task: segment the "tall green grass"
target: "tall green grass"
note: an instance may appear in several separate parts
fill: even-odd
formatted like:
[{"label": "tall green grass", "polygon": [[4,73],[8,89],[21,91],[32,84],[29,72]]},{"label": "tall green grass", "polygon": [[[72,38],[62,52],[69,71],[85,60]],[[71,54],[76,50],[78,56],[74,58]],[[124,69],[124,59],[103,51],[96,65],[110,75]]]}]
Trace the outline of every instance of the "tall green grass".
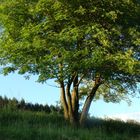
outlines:
[{"label": "tall green grass", "polygon": [[16,110],[0,109],[0,140],[140,140],[140,125],[136,123],[125,123],[120,121],[106,120],[96,119],[92,119],[88,121],[86,127],[78,128],[72,126],[66,122],[60,114],[55,113],[49,114],[47,115],[46,113],[42,112],[36,112],[26,111]]}]

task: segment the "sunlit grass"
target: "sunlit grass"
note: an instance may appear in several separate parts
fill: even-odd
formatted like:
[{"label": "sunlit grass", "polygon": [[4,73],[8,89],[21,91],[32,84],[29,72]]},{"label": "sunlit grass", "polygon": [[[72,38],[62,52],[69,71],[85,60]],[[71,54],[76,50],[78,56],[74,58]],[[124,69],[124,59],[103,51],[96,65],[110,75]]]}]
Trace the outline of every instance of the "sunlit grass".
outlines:
[{"label": "sunlit grass", "polygon": [[46,114],[43,112],[20,111],[15,111],[11,110],[1,109],[0,112],[0,140],[140,140],[140,125],[136,123],[126,123],[119,121],[108,120],[94,119],[88,121],[86,127],[78,128],[72,126],[65,121],[64,122],[63,116],[54,113],[50,114]]}]

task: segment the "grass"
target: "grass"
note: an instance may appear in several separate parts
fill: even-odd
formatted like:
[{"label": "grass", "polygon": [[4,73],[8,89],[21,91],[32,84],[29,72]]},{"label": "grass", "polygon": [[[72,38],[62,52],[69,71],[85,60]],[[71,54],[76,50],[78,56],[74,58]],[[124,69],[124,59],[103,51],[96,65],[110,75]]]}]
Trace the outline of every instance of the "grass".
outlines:
[{"label": "grass", "polygon": [[12,110],[0,109],[0,140],[140,140],[140,124],[136,123],[125,123],[120,121],[106,120],[96,119],[92,119],[87,122],[87,126],[84,128],[76,128],[72,126],[65,121],[64,120],[62,116],[54,113],[48,115],[43,112],[34,112],[28,111]]}]

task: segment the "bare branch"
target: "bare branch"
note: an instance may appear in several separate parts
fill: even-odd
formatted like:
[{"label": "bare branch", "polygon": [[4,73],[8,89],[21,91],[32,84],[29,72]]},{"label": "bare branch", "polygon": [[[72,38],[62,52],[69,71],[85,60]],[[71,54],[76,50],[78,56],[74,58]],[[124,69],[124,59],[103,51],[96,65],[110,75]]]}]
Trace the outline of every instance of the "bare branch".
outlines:
[{"label": "bare branch", "polygon": [[60,86],[57,86],[49,84],[46,82],[47,85],[52,87],[61,88]]},{"label": "bare branch", "polygon": [[84,73],[79,80],[77,84],[78,87],[79,85],[83,79],[85,75]]}]

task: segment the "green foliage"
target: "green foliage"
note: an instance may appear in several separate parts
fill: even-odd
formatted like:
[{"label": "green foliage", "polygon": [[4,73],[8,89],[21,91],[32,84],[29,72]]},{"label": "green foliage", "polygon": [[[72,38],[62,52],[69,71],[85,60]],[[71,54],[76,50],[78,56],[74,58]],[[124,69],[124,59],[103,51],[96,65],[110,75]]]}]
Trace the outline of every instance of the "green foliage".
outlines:
[{"label": "green foliage", "polygon": [[[2,73],[6,75],[17,70],[19,74],[35,74],[39,75],[38,82],[44,82],[49,79],[57,79],[58,82],[63,81],[67,83],[73,72],[78,72],[79,79],[84,74],[84,79],[88,81],[95,78],[96,73],[100,73],[101,77],[104,82],[103,89],[109,97],[113,96],[115,91],[116,96],[112,97],[116,100],[115,97],[125,95],[131,90],[136,91],[137,84],[140,80],[140,38],[140,5],[139,1],[133,0],[126,1],[124,0],[105,0],[101,1],[95,0],[94,1],[88,0],[68,0],[29,0],[31,1],[23,0],[0,0],[0,24],[2,29],[0,39],[0,63],[2,66]],[[60,68],[60,63],[63,66]]]},{"label": "green foliage", "polygon": [[27,139],[34,140],[45,140],[47,139],[52,140],[56,139],[57,140],[93,140],[93,138],[96,140],[129,140],[127,139],[134,140],[139,140],[140,136],[139,135],[139,131],[140,125],[137,123],[126,123],[119,121],[95,119],[90,119],[88,122],[86,127],[82,128],[75,128],[72,126],[67,124],[64,120],[62,116],[58,115],[49,115],[42,112],[20,111],[19,110],[15,111],[9,111],[0,109],[0,139],[5,140],[29,140]]}]

